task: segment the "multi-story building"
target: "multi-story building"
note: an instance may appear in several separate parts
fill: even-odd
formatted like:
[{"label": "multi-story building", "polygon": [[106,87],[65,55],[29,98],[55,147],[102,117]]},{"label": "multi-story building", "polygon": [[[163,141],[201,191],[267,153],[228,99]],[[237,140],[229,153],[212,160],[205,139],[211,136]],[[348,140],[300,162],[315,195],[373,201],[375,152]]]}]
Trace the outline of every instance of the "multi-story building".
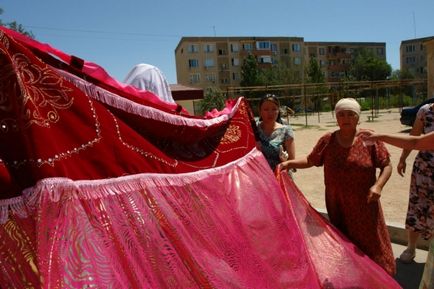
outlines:
[{"label": "multi-story building", "polygon": [[266,68],[280,65],[290,69],[294,79],[302,82],[305,75],[305,71],[311,57],[315,57],[323,70],[327,81],[336,81],[344,77],[354,56],[356,49],[363,48],[373,51],[377,56],[386,59],[386,43],[360,42],[306,42],[300,37],[183,37],[175,50],[177,77],[178,83],[186,85],[204,88],[214,86],[224,89],[230,86],[239,86],[241,79],[241,67],[245,58],[250,54],[255,55],[259,67]]},{"label": "multi-story building", "polygon": [[427,78],[427,58],[426,43],[430,40],[434,39],[434,35],[430,37],[411,39],[402,41],[400,47],[400,70],[409,72],[416,78]]},{"label": "multi-story building", "polygon": [[241,67],[244,59],[250,54],[256,57],[259,67],[270,67],[280,62],[293,67],[301,76],[303,71],[303,38],[293,37],[187,37],[183,37],[176,48],[175,51],[177,78],[178,83],[202,87],[216,86],[224,89],[226,86],[239,86],[241,79]]},{"label": "multi-story building", "polygon": [[427,93],[428,97],[434,97],[434,37],[433,39],[426,41],[427,61],[427,87],[428,85]]},{"label": "multi-story building", "polygon": [[316,58],[325,76],[326,81],[331,82],[342,80],[347,75],[355,56],[355,52],[360,49],[364,49],[381,59],[386,60],[386,44],[381,42],[305,42],[304,45],[306,49],[305,58],[306,59],[305,63],[309,63],[312,57]]}]

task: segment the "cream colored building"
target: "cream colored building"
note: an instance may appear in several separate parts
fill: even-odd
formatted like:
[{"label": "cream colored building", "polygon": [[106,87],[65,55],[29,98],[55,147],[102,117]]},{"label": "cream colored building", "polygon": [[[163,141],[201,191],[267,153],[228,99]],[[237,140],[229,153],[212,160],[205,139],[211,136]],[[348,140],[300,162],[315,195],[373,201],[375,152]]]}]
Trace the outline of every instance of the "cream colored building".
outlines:
[{"label": "cream colored building", "polygon": [[313,57],[317,59],[327,82],[333,82],[338,81],[345,77],[351,67],[352,62],[355,56],[355,52],[360,49],[364,49],[372,53],[379,58],[386,60],[386,44],[382,42],[305,42],[306,51],[305,56],[306,60],[305,63],[309,63],[311,58]]},{"label": "cream colored building", "polygon": [[401,42],[400,49],[400,70],[403,71],[407,70],[409,72],[416,78],[427,78],[427,56],[426,43],[434,38],[434,37],[423,37],[425,38],[420,38],[405,40]]},{"label": "cream colored building", "polygon": [[250,54],[255,55],[259,67],[266,68],[280,65],[290,69],[295,82],[302,82],[310,57],[315,57],[319,62],[328,81],[337,81],[345,76],[356,49],[363,48],[370,50],[380,57],[386,59],[386,43],[360,42],[306,42],[300,37],[183,37],[180,41],[175,50],[177,82],[185,85],[204,88],[214,86],[224,90],[228,87],[239,86],[241,79],[241,67],[245,58]]},{"label": "cream colored building", "polygon": [[293,37],[183,37],[176,48],[175,51],[177,78],[178,83],[204,88],[212,86],[224,89],[230,86],[239,86],[241,79],[241,68],[243,61],[249,54],[253,54],[256,58],[260,67],[269,67],[280,62],[290,65],[298,72],[301,78],[303,69],[302,63],[303,59],[303,38]]},{"label": "cream colored building", "polygon": [[427,41],[425,44],[427,56],[427,85],[428,87],[427,92],[428,98],[433,97],[434,97],[434,37],[433,39]]}]

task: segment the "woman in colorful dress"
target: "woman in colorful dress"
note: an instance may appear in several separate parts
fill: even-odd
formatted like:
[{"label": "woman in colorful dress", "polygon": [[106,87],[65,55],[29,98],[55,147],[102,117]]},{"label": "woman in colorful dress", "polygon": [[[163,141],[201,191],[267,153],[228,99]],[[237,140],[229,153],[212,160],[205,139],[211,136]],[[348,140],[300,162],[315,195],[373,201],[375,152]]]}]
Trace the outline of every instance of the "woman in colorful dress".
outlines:
[{"label": "woman in colorful dress", "polygon": [[280,115],[280,103],[276,96],[271,94],[266,94],[261,100],[259,104],[259,112],[260,118],[257,124],[259,141],[257,146],[261,150],[268,162],[273,171],[281,161],[294,159],[295,155],[294,133],[290,125],[283,125]]},{"label": "woman in colorful dress", "polygon": [[[325,197],[327,210],[330,221],[333,225],[369,257],[387,271],[390,275],[394,275],[396,271],[395,262],[387,228],[379,199],[383,188],[392,173],[389,154],[383,142],[378,142],[368,145],[357,135],[359,118],[361,110],[360,106],[356,100],[351,98],[344,98],[336,103],[335,112],[339,129],[333,132],[329,132],[322,136],[312,151],[308,156],[299,159],[286,161],[280,164],[280,169],[297,168],[308,168],[314,166],[324,166],[325,189],[326,193]],[[381,171],[378,177],[376,177],[377,168]]]},{"label": "woman in colorful dress", "polygon": [[[420,189],[418,193],[428,193],[428,196],[415,196],[415,201],[410,195],[409,212],[418,210],[416,209],[410,210],[410,206],[414,206],[418,200],[431,200],[430,208],[425,211],[420,212],[421,216],[425,216],[425,219],[420,218],[418,224],[425,224],[425,230],[422,230],[426,235],[431,236],[431,240],[425,266],[420,284],[418,289],[434,289],[434,238],[432,238],[433,232],[434,206],[433,204],[434,196],[433,190],[434,186],[433,182],[434,162],[432,155],[434,150],[433,104],[421,107],[418,113],[415,125],[413,126],[412,133],[415,128],[419,126],[422,119],[424,124],[423,128],[424,134],[415,136],[382,134],[377,134],[370,131],[363,131],[361,136],[368,141],[375,141],[380,140],[409,151],[414,149],[418,150],[422,150],[416,157],[413,167],[413,171],[411,180],[410,193],[411,194],[411,189],[416,188],[417,179],[422,177],[421,172],[429,173],[420,184],[428,185],[430,183],[428,187],[424,186],[425,189]],[[427,163],[421,167],[421,160],[427,159]],[[426,156],[430,153],[431,157],[426,159]],[[407,224],[408,227],[411,231],[411,227]],[[400,258],[403,258],[404,251]],[[415,254],[411,255],[414,259]],[[407,212],[407,221],[409,215]],[[409,243],[410,246],[410,238]]]},{"label": "woman in colorful dress", "polygon": [[[415,258],[416,246],[417,241],[420,236],[425,239],[429,239],[433,236],[434,224],[434,150],[421,150],[417,155],[414,161],[411,178],[408,207],[406,221],[406,228],[408,232],[408,243],[407,247],[400,256],[400,260],[405,263],[409,263]],[[419,109],[415,122],[409,135],[417,136],[434,131],[434,104],[426,104]],[[402,177],[405,172],[406,166],[406,160],[411,150],[409,149],[403,149],[397,168],[398,172]]]}]

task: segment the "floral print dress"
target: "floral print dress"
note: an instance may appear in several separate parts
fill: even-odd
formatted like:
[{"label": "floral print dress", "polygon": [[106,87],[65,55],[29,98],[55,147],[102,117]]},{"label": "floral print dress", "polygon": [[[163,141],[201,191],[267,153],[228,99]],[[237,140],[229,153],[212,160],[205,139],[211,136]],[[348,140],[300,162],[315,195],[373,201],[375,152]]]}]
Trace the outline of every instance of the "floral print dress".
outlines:
[{"label": "floral print dress", "polygon": [[294,139],[294,133],[290,125],[284,125],[276,129],[272,132],[270,136],[267,136],[261,128],[260,123],[257,124],[259,140],[261,144],[261,150],[268,162],[273,171],[277,165],[281,162],[279,156],[279,148],[282,144],[284,148],[284,144],[289,138]]},{"label": "floral print dress", "polygon": [[324,166],[325,194],[327,212],[331,223],[361,250],[390,274],[394,275],[396,271],[395,263],[389,235],[383,214],[380,202],[367,202],[370,187],[376,183],[376,169],[385,167],[390,161],[389,154],[383,142],[377,142],[373,145],[365,146],[360,138],[356,137],[352,146],[348,147],[341,146],[337,140],[336,132],[324,134],[308,157],[309,162],[316,166]]},{"label": "floral print dress", "polygon": [[[409,203],[406,220],[406,228],[414,231],[420,233],[424,239],[428,239],[432,237],[434,233],[434,150],[428,151],[419,151],[414,161],[410,186]],[[423,129],[424,134],[434,131],[434,104],[426,104],[420,108],[417,114],[417,118],[421,120],[424,124]]]}]

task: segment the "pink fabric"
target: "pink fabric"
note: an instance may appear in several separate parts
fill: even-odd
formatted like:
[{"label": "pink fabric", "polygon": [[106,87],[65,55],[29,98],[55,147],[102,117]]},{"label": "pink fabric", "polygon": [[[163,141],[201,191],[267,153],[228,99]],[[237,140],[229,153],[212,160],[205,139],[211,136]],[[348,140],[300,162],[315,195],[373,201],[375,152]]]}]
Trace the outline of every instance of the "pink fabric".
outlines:
[{"label": "pink fabric", "polygon": [[274,177],[261,153],[255,149],[242,159],[218,168],[183,174],[143,174],[103,180],[87,181],[74,181],[62,178],[44,179],[24,193],[23,205],[35,221],[34,227],[38,228],[33,241],[36,245],[37,266],[41,275],[42,288],[150,288],[368,288],[400,288],[398,284],[377,265],[336,232],[306,201],[287,175],[280,176],[280,186]]},{"label": "pink fabric", "polygon": [[54,63],[47,64],[40,60],[53,61],[45,54],[56,52],[19,37],[0,27],[0,193],[0,281],[1,288],[271,288],[399,288],[396,282],[377,265],[357,250],[311,208],[287,175],[279,177],[278,183],[262,154],[256,150],[250,109],[243,98],[233,101],[226,109],[205,120],[181,115],[163,103],[141,102],[119,87],[102,82],[104,77],[90,83],[70,68],[63,70]]}]

